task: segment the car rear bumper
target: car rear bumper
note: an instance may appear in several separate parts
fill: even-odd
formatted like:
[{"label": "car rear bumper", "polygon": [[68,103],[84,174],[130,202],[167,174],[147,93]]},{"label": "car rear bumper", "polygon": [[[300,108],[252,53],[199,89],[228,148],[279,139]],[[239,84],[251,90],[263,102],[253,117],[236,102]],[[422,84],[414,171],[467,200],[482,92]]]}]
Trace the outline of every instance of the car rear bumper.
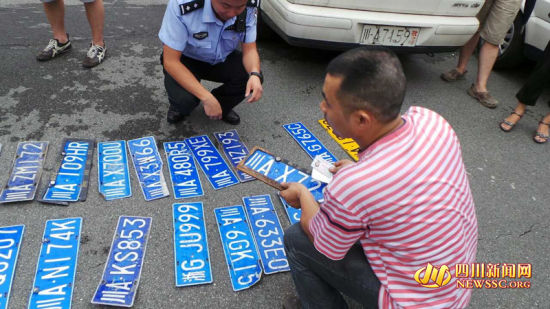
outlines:
[{"label": "car rear bumper", "polygon": [[313,47],[325,49],[346,49],[360,45],[359,42],[362,30],[364,24],[415,27],[421,28],[415,47],[391,47],[394,49],[409,52],[436,52],[453,50],[465,44],[478,29],[479,21],[474,17],[435,16],[391,13],[351,10],[292,4],[284,0],[263,0],[261,4],[262,18],[268,24],[291,45]]}]

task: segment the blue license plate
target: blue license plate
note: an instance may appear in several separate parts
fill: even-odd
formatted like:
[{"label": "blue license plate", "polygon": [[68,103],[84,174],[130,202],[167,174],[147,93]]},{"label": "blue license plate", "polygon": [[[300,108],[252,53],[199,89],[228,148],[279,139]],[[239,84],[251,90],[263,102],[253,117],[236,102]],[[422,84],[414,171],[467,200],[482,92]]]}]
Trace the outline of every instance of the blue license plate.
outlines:
[{"label": "blue license plate", "polygon": [[185,140],[186,143],[193,153],[202,170],[209,180],[214,189],[216,190],[240,183],[239,181],[233,172],[224,160],[207,135],[202,135],[189,138]]},{"label": "blue license plate", "polygon": [[271,274],[290,270],[283,242],[283,231],[275,210],[271,199],[269,195],[257,195],[243,198],[248,218],[261,259],[265,274]]},{"label": "blue license plate", "polygon": [[234,291],[239,291],[251,287],[261,279],[262,270],[259,257],[247,221],[243,208],[241,205],[218,208],[214,209],[227,264],[232,285]]},{"label": "blue license plate", "polygon": [[131,191],[129,171],[125,141],[113,141],[111,142],[102,142],[98,143],[98,176],[99,192],[104,196],[106,200],[111,200],[129,197],[131,196]]},{"label": "blue license plate", "polygon": [[163,165],[154,137],[150,136],[128,141],[128,145],[136,173],[138,177],[145,200],[148,201],[163,198],[169,196],[169,191],[162,170]]},{"label": "blue license plate", "polygon": [[43,163],[46,157],[48,146],[48,142],[21,142],[18,145],[10,176],[6,185],[0,195],[0,203],[24,201],[33,200],[39,183],[43,167]]},{"label": "blue license plate", "polygon": [[[236,130],[233,129],[229,131],[221,133],[213,133],[218,142],[222,145],[224,153],[235,168],[249,153],[248,148],[243,144]],[[254,180],[253,177],[241,171],[237,171],[237,175],[242,183],[243,182]]]},{"label": "blue license plate", "polygon": [[203,206],[202,202],[195,202],[193,203],[177,203],[173,204],[174,233],[174,247],[176,286],[179,287],[212,283],[212,276],[207,235],[204,218]]},{"label": "blue license plate", "polygon": [[47,221],[42,241],[42,245],[36,271],[34,283],[30,298],[28,307],[29,309],[40,308],[71,308],[72,293],[75,283],[75,279],[80,241],[82,218],[66,218]]},{"label": "blue license plate", "polygon": [[101,281],[92,299],[93,304],[107,305],[125,307],[132,307],[134,302],[138,287],[149,233],[152,219],[148,217],[141,217],[121,216],[119,218],[108,258]]},{"label": "blue license plate", "polygon": [[323,191],[326,186],[326,184],[315,180],[308,174],[284,162],[279,158],[258,147],[255,147],[249,156],[240,163],[238,169],[242,166],[243,170],[255,173],[263,181],[273,186],[279,185],[284,182],[297,182],[303,184],[313,195],[316,201],[321,202],[323,201]]},{"label": "blue license plate", "polygon": [[202,196],[204,193],[192,153],[189,150],[185,142],[181,141],[181,142],[164,142],[164,148],[167,159],[174,194],[175,199],[188,198]]},{"label": "blue license plate", "polygon": [[331,163],[334,163],[338,161],[336,157],[319,141],[317,137],[315,137],[300,121],[295,123],[287,124],[283,125],[284,129],[288,132],[312,159],[319,155],[325,160]]},{"label": "blue license plate", "polygon": [[14,226],[0,227],[0,309],[6,309],[8,305],[11,288],[16,266],[21,243],[24,231],[24,225],[18,225]]},{"label": "blue license plate", "polygon": [[297,209],[289,205],[284,198],[279,195],[280,200],[283,205],[288,218],[290,223],[293,224],[300,222],[301,213],[301,209]]},{"label": "blue license plate", "polygon": [[81,140],[66,139],[64,143],[62,155],[62,161],[54,182],[50,183],[43,198],[44,201],[78,201],[83,190],[87,185],[86,179],[89,175],[89,169],[92,165],[87,163],[91,158],[91,153],[94,147],[94,142]]}]

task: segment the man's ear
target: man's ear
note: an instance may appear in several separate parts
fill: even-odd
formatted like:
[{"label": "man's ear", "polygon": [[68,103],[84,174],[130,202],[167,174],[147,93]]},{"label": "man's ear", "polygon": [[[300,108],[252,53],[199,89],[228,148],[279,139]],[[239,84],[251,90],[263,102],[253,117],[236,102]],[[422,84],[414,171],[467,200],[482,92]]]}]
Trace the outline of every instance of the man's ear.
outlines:
[{"label": "man's ear", "polygon": [[361,110],[357,110],[354,112],[353,121],[355,121],[355,123],[354,124],[362,129],[363,129],[367,128],[371,126],[374,119],[372,114],[367,111]]}]

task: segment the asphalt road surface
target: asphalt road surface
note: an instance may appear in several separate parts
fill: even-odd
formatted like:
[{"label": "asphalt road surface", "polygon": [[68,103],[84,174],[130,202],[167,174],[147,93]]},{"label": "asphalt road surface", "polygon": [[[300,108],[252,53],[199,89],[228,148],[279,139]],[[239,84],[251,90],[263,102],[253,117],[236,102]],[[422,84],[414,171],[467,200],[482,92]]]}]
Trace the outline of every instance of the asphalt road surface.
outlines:
[{"label": "asphalt road surface", "polygon": [[[106,13],[105,37],[108,56],[103,64],[89,71],[80,67],[91,37],[82,4],[67,0],[66,25],[73,41],[73,52],[49,62],[39,64],[34,57],[46,44],[51,34],[41,4],[33,0],[0,0],[0,143],[4,145],[0,157],[0,184],[6,182],[18,142],[30,140],[50,141],[50,149],[45,162],[45,174],[54,172],[59,164],[58,158],[63,137],[93,138],[99,141],[126,140],[153,135],[157,142],[174,141],[201,134],[209,134],[235,128],[222,122],[209,120],[199,107],[183,124],[166,124],[165,115],[168,107],[159,60],[161,45],[157,35],[165,8],[164,1],[105,1]],[[456,64],[456,54],[401,55],[408,80],[408,91],[403,110],[414,104],[435,110],[447,119],[459,136],[476,206],[479,225],[479,242],[477,260],[481,263],[531,263],[532,267],[531,287],[527,289],[474,289],[470,308],[548,308],[549,264],[549,219],[548,161],[549,145],[537,145],[531,139],[539,119],[550,110],[546,103],[550,98],[548,91],[540,98],[537,106],[529,110],[512,133],[505,134],[498,129],[498,123],[516,104],[514,96],[528,75],[531,66],[527,65],[517,70],[493,72],[490,81],[490,91],[502,102],[496,110],[488,110],[465,94],[475,74],[470,73],[465,81],[449,84],[441,81],[438,74]],[[245,291],[233,293],[213,213],[215,207],[241,204],[243,195],[270,194],[283,227],[290,225],[273,189],[257,181],[214,191],[202,174],[205,196],[189,200],[204,202],[214,284],[176,289],[174,279],[171,204],[177,201],[172,196],[151,202],[145,201],[139,189],[135,172],[131,172],[133,197],[108,202],[98,193],[97,166],[93,164],[88,199],[66,207],[41,204],[37,201],[0,205],[0,226],[24,224],[26,228],[18,262],[10,302],[11,308],[25,308],[31,291],[45,221],[52,218],[83,217],[82,237],[72,304],[74,308],[92,308],[91,298],[100,280],[118,217],[124,215],[153,217],[153,221],[135,308],[279,308],[285,296],[293,294],[294,288],[289,273],[264,275],[259,284]],[[236,128],[247,147],[261,146],[301,167],[308,168],[310,159],[282,128],[282,124],[301,121],[339,158],[348,158],[316,122],[323,117],[318,108],[325,66],[336,53],[290,47],[280,40],[258,42],[266,81],[262,100],[254,104],[243,103],[236,108],[243,121]],[[472,60],[468,71],[475,72],[476,59]]]}]

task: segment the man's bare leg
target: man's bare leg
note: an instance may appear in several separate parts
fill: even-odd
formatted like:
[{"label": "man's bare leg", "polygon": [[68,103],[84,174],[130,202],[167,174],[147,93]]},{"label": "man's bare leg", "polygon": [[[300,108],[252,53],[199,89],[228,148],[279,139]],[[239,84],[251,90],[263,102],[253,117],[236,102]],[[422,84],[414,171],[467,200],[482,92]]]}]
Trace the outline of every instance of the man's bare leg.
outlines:
[{"label": "man's bare leg", "polygon": [[98,45],[104,47],[104,39],[103,35],[104,23],[104,9],[103,0],[97,0],[90,3],[85,3],[85,6],[87,18],[90,25],[91,30],[92,34],[92,41],[94,45]]},{"label": "man's bare leg", "polygon": [[459,60],[456,69],[459,73],[463,74],[466,70],[467,65],[474,51],[478,44],[480,37],[479,33],[477,33],[460,49]]},{"label": "man's bare leg", "polygon": [[54,39],[59,40],[57,41],[61,44],[67,43],[68,39],[64,24],[64,0],[56,0],[56,1],[45,3],[43,3],[45,12],[48,20],[50,24],[53,34]]},{"label": "man's bare leg", "polygon": [[475,84],[477,92],[487,92],[487,82],[497,57],[498,57],[499,46],[490,43],[485,41],[479,53],[478,70],[477,79]]}]

